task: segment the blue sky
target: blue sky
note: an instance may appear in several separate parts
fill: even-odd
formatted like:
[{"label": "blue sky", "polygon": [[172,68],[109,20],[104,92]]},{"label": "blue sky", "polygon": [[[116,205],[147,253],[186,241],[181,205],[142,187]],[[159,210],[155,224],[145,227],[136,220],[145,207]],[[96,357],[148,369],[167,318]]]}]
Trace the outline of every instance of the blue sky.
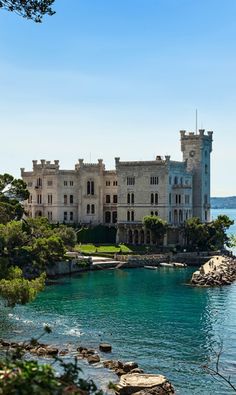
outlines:
[{"label": "blue sky", "polygon": [[45,18],[43,24],[36,24],[11,13],[0,10],[0,119],[1,141],[0,172],[9,172],[19,177],[19,167],[31,169],[32,159],[59,159],[63,168],[73,168],[78,158],[95,161],[103,157],[107,168],[114,168],[114,157],[120,156],[122,160],[143,160],[152,159],[158,154],[170,154],[172,159],[181,160],[179,129],[195,130],[195,109],[198,108],[199,127],[214,131],[214,143],[212,157],[212,196],[236,195],[235,156],[236,84],[236,0],[230,0],[80,0],[55,0],[56,16]]}]

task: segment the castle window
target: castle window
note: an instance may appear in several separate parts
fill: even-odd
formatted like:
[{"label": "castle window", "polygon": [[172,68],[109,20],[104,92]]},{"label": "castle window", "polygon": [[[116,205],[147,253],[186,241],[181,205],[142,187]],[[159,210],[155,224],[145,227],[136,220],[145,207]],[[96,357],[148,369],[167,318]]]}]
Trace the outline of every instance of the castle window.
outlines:
[{"label": "castle window", "polygon": [[94,195],[94,181],[91,181],[91,195]]},{"label": "castle window", "polygon": [[93,203],[91,206],[91,213],[94,214],[95,214],[95,206]]},{"label": "castle window", "polygon": [[47,182],[47,186],[52,186],[53,185],[53,181],[52,180],[48,180]]},{"label": "castle window", "polygon": [[39,194],[37,196],[37,204],[42,204],[42,196],[43,195]]},{"label": "castle window", "polygon": [[172,178],[173,177],[169,176],[169,185],[173,184],[172,183]]},{"label": "castle window", "polygon": [[67,212],[64,212],[64,220],[66,223],[67,219]]},{"label": "castle window", "polygon": [[170,210],[169,212],[169,223],[173,222],[172,221],[172,214]]},{"label": "castle window", "polygon": [[67,195],[64,195],[64,205],[67,205],[68,201],[67,200]]},{"label": "castle window", "polygon": [[205,164],[205,174],[208,174],[208,166],[209,165]]},{"label": "castle window", "polygon": [[38,178],[36,182],[36,186],[38,187],[42,187],[42,179],[40,178]]},{"label": "castle window", "polygon": [[106,186],[110,186],[110,181],[106,181]]},{"label": "castle window", "polygon": [[134,221],[134,211],[131,211],[131,221]]},{"label": "castle window", "polygon": [[117,223],[117,213],[118,212],[114,211],[112,213],[112,223]]},{"label": "castle window", "polygon": [[158,216],[158,211],[155,211],[155,216]]},{"label": "castle window", "polygon": [[117,186],[117,181],[113,181],[113,186]]},{"label": "castle window", "polygon": [[51,205],[52,203],[52,194],[48,194],[48,204]]},{"label": "castle window", "polygon": [[185,195],[185,204],[190,204],[190,196],[189,195]]},{"label": "castle window", "polygon": [[154,204],[154,195],[155,194],[151,193],[151,204]]},{"label": "castle window", "polygon": [[135,177],[127,177],[127,185],[135,185]]},{"label": "castle window", "polygon": [[73,195],[70,195],[70,204],[73,204],[73,199],[74,201],[73,196]]},{"label": "castle window", "polygon": [[169,205],[171,205],[172,201],[172,196],[170,192],[169,194]]},{"label": "castle window", "polygon": [[70,221],[73,221],[73,212],[70,212]]},{"label": "castle window", "polygon": [[155,205],[158,205],[158,193],[155,193]]},{"label": "castle window", "polygon": [[178,204],[178,195],[176,193],[175,198],[175,203]]},{"label": "castle window", "polygon": [[90,214],[90,206],[91,205],[87,204],[87,214]]},{"label": "castle window", "polygon": [[111,212],[110,211],[106,211],[105,214],[105,223],[110,223],[111,221]]},{"label": "castle window", "polygon": [[91,191],[91,187],[90,182],[89,180],[87,183],[87,195],[90,195]]},{"label": "castle window", "polygon": [[67,186],[68,184],[67,180],[64,180],[64,186]]},{"label": "castle window", "polygon": [[159,178],[156,176],[151,176],[150,179],[150,184],[153,185],[157,185],[159,182]]},{"label": "castle window", "polygon": [[130,221],[130,211],[127,211],[127,221]]},{"label": "castle window", "polygon": [[130,204],[130,194],[128,192],[127,197],[127,204]]},{"label": "castle window", "polygon": [[117,201],[117,195],[113,195],[113,203],[115,203],[116,205]]},{"label": "castle window", "polygon": [[110,195],[106,195],[106,203],[110,203]]},{"label": "castle window", "polygon": [[70,181],[70,186],[73,186],[74,184],[74,182],[72,181]]},{"label": "castle window", "polygon": [[178,195],[179,204],[181,204],[181,195]]},{"label": "castle window", "polygon": [[181,176],[180,181],[181,186],[183,183],[183,178]]},{"label": "castle window", "polygon": [[177,185],[178,183],[178,177],[176,175],[174,178],[174,184]]},{"label": "castle window", "polygon": [[154,214],[154,212],[152,210],[150,214],[151,214],[152,217]]},{"label": "castle window", "polygon": [[209,212],[205,211],[205,221],[207,221],[208,217],[208,213]]},{"label": "castle window", "polygon": [[49,222],[50,221],[52,221],[52,211],[48,211],[47,214]]},{"label": "castle window", "polygon": [[134,193],[132,193],[131,196],[131,204],[134,204]]}]

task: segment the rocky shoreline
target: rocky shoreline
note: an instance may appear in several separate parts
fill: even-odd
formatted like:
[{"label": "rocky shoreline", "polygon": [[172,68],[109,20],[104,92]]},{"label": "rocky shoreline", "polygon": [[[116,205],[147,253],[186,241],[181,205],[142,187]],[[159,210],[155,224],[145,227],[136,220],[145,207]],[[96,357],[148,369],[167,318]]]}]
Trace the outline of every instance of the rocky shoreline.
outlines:
[{"label": "rocky shoreline", "polygon": [[[89,364],[96,364],[102,362],[103,367],[112,371],[120,378],[119,382],[114,384],[114,390],[117,395],[175,395],[175,391],[173,386],[166,377],[159,374],[147,374],[141,369],[139,367],[137,363],[132,361],[128,362],[123,362],[118,360],[104,359],[104,355],[112,351],[112,346],[108,343],[99,343],[99,351],[93,348],[89,348],[80,346],[75,349],[78,359],[86,359]],[[16,352],[21,352],[21,354],[25,354],[29,353],[38,357],[54,358],[58,357],[59,358],[70,355],[72,351],[66,348],[59,348],[52,345],[37,342],[11,342],[0,339],[0,350]],[[74,351],[72,356],[75,356]]]},{"label": "rocky shoreline", "polygon": [[236,279],[236,257],[220,256],[213,256],[210,260],[200,267],[200,269],[193,273],[190,283],[193,285],[198,286],[207,287],[228,285],[232,284]]}]

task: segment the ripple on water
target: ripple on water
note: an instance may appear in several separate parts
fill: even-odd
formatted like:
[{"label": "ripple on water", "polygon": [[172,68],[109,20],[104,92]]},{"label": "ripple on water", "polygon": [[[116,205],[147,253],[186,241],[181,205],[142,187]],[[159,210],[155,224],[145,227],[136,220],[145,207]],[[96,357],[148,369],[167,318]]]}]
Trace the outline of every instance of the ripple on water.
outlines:
[{"label": "ripple on water", "polygon": [[[216,382],[203,371],[202,366],[207,363],[214,364],[215,352],[223,341],[222,363],[227,374],[235,371],[236,341],[236,284],[219,289],[203,289],[190,287],[184,285],[190,277],[192,270],[164,270],[150,271],[142,269],[131,270],[85,273],[60,284],[48,287],[31,305],[15,307],[13,314],[1,320],[0,332],[2,337],[23,338],[23,333],[13,333],[11,328],[35,336],[40,334],[45,323],[52,325],[53,333],[45,337],[45,341],[61,344],[69,343],[76,344],[81,343],[96,347],[101,340],[110,341],[114,347],[111,357],[127,360],[134,359],[148,372],[160,372],[168,376],[175,386],[180,395],[227,395],[231,392]],[[90,375],[97,378],[101,373],[101,369],[89,369]]]}]

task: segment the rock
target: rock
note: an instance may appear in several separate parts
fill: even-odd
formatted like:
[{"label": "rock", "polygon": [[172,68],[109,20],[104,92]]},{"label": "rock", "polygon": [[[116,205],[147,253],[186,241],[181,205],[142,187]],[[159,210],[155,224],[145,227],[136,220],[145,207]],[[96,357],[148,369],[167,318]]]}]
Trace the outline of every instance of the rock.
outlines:
[{"label": "rock", "polygon": [[165,376],[161,375],[147,374],[141,374],[136,373],[132,374],[126,374],[121,376],[119,384],[117,386],[117,393],[120,395],[129,395],[133,394],[140,395],[174,395],[175,393],[173,386],[169,383]]},{"label": "rock", "polygon": [[89,364],[92,364],[100,362],[100,358],[99,355],[96,354],[88,356],[87,360]]},{"label": "rock", "polygon": [[138,368],[138,364],[134,362],[126,362],[125,364],[124,362],[123,369],[126,373],[127,373],[136,368]]},{"label": "rock", "polygon": [[77,351],[81,353],[84,351],[87,351],[87,349],[88,348],[84,347],[81,346],[77,348]]},{"label": "rock", "polygon": [[95,350],[93,349],[87,349],[87,355],[91,355],[95,354]]},{"label": "rock", "polygon": [[131,374],[136,373],[138,373],[141,374],[145,372],[141,369],[139,368],[135,368],[130,371]]},{"label": "rock", "polygon": [[38,353],[36,354],[40,356],[41,355],[46,355],[47,354],[47,350],[45,348],[41,347],[39,347],[40,348],[37,348],[36,352]]},{"label": "rock", "polygon": [[59,351],[59,355],[62,356],[66,355],[70,352],[69,351],[68,349],[63,349]]},{"label": "rock", "polygon": [[6,341],[2,340],[1,341],[1,345],[4,347],[10,347],[11,346],[11,342]]},{"label": "rock", "polygon": [[99,347],[100,351],[105,352],[111,352],[112,350],[112,346],[108,343],[100,343]]},{"label": "rock", "polygon": [[112,370],[123,369],[123,365],[124,365],[121,361],[111,360],[106,360],[108,361],[104,361],[103,364],[104,367],[109,369]]},{"label": "rock", "polygon": [[50,356],[55,356],[57,355],[59,351],[58,348],[50,346],[47,346],[46,349],[46,354]]}]

